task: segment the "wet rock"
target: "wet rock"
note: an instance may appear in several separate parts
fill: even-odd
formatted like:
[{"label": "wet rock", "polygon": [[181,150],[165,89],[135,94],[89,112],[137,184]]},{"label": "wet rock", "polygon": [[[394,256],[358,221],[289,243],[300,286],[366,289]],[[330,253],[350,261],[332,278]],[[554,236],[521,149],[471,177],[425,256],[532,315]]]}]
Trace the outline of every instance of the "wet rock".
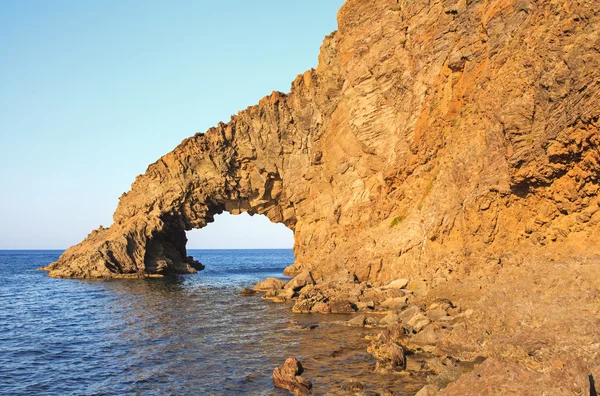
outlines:
[{"label": "wet rock", "polygon": [[394,371],[403,371],[406,367],[406,360],[403,348],[388,337],[385,336],[385,332],[378,336],[378,338],[371,343],[367,350],[370,353],[377,359],[376,370],[385,372]]},{"label": "wet rock", "polygon": [[439,390],[439,388],[435,385],[431,385],[431,384],[423,387],[415,396],[433,396],[437,394]]},{"label": "wet rock", "polygon": [[319,302],[315,304],[314,305],[310,310],[311,313],[316,313],[327,314],[331,313],[331,307],[329,303],[325,302]]},{"label": "wet rock", "polygon": [[309,325],[303,326],[302,329],[305,330],[314,330],[320,326],[317,324],[311,324]]},{"label": "wet rock", "polygon": [[308,395],[312,394],[312,383],[300,375],[303,373],[303,368],[300,362],[295,358],[290,357],[285,362],[281,368],[275,368],[272,375],[273,381],[275,387],[288,390],[293,393],[299,395]]},{"label": "wet rock", "polygon": [[262,299],[270,300],[277,303],[281,303],[292,300],[296,293],[291,289],[281,289],[279,290],[270,290],[265,293]]},{"label": "wet rock", "polygon": [[406,287],[408,285],[409,281],[408,279],[398,279],[389,283],[385,288],[390,289],[402,289]]},{"label": "wet rock", "polygon": [[365,323],[366,319],[364,315],[360,315],[347,321],[347,324],[351,326],[356,326],[361,327],[365,325]]},{"label": "wet rock", "polygon": [[257,294],[258,292],[252,289],[249,288],[245,288],[241,290],[239,294],[241,296],[252,296]]},{"label": "wet rock", "polygon": [[256,284],[253,289],[256,291],[266,292],[272,290],[279,290],[283,288],[286,284],[286,282],[280,279],[274,278],[268,278]]},{"label": "wet rock", "polygon": [[314,279],[310,271],[303,271],[287,283],[284,287],[286,289],[291,289],[295,291],[298,291],[308,285],[316,285]]},{"label": "wet rock", "polygon": [[341,388],[343,390],[354,392],[358,392],[364,389],[363,384],[358,381],[351,381],[346,384],[342,385]]},{"label": "wet rock", "polygon": [[329,304],[330,306],[330,313],[346,314],[352,313],[356,312],[352,304],[348,301],[334,301]]},{"label": "wet rock", "polygon": [[186,263],[190,265],[194,270],[199,271],[204,270],[205,268],[205,266],[198,261],[193,258],[193,256],[187,256],[186,261]]}]

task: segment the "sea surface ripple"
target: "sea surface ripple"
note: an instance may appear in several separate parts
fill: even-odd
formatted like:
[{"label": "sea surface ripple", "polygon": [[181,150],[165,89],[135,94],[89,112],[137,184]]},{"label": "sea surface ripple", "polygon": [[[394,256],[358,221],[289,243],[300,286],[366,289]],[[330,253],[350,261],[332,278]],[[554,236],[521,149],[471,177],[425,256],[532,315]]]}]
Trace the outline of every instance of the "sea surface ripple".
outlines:
[{"label": "sea surface ripple", "polygon": [[[371,358],[364,350],[367,330],[328,325],[331,321],[348,319],[342,315],[293,315],[288,304],[275,304],[256,297],[240,297],[238,291],[270,276],[280,277],[284,267],[292,263],[294,258],[292,250],[189,250],[190,254],[207,266],[206,270],[194,275],[176,277],[101,281],[54,279],[37,269],[57,259],[62,251],[0,251],[0,395],[161,395],[286,394],[272,388],[271,371],[289,356],[295,356],[304,362],[306,376],[314,382],[316,391],[337,388],[346,381],[364,376],[367,382],[371,375],[364,369]],[[395,377],[382,378],[391,385],[399,380]],[[317,322],[320,326],[312,331],[308,329]]]}]

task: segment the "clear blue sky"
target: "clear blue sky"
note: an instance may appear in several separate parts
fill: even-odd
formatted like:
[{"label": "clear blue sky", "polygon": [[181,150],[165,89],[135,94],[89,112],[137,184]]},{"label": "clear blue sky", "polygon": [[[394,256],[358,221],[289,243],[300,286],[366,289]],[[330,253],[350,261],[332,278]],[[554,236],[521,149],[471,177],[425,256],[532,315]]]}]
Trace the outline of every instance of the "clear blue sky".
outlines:
[{"label": "clear blue sky", "polygon": [[[266,1],[232,1],[52,0],[1,0],[0,5],[0,249],[65,248],[80,241],[93,229],[111,224],[118,198],[150,163],[171,150],[183,139],[229,118],[274,90],[287,92],[296,75],[317,64],[317,56],[323,37],[336,29],[336,13],[344,0]],[[292,247],[292,235],[281,225],[272,225],[264,218],[223,215],[207,228],[189,233],[189,248]]]}]

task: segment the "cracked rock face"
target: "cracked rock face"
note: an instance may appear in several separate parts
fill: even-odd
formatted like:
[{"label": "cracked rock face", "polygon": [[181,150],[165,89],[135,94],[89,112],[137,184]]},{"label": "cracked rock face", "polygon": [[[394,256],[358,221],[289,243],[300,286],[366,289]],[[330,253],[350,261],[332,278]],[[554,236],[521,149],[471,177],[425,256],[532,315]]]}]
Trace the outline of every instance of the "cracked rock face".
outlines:
[{"label": "cracked rock face", "polygon": [[450,277],[521,261],[522,257],[549,254],[559,258],[598,255],[600,201],[598,197],[600,172],[600,5],[597,1],[471,0],[348,0],[338,14],[339,30],[324,39],[317,68],[297,77],[288,95],[276,92],[218,126],[183,141],[177,148],[149,166],[121,198],[111,228],[99,228],[47,267],[53,277],[104,277],[195,272],[200,265],[187,257],[185,231],[203,227],[221,212],[265,214],[272,222],[281,222],[294,231],[296,263],[285,271],[292,275],[308,269],[316,276],[347,270],[361,280],[383,284],[403,276]]}]

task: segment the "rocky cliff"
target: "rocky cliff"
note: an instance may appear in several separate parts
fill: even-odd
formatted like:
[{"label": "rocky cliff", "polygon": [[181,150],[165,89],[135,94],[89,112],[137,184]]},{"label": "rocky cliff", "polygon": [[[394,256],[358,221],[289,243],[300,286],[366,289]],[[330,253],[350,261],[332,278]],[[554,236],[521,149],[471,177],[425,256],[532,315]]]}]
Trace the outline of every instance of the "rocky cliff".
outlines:
[{"label": "rocky cliff", "polygon": [[380,284],[401,276],[418,276],[441,281],[474,273],[493,274],[501,266],[517,266],[533,257],[551,257],[555,260],[596,257],[600,251],[600,203],[598,194],[600,179],[600,4],[594,0],[348,0],[338,14],[339,30],[324,39],[317,68],[297,77],[288,94],[276,92],[211,130],[184,140],[178,147],[150,166],[121,198],[111,227],[94,230],[83,242],[71,248],[47,268],[56,277],[103,277],[194,272],[200,266],[187,257],[185,231],[203,227],[221,212],[264,214],[273,222],[281,222],[294,231],[296,262],[286,273],[309,269],[319,275],[347,269],[361,279]]}]

